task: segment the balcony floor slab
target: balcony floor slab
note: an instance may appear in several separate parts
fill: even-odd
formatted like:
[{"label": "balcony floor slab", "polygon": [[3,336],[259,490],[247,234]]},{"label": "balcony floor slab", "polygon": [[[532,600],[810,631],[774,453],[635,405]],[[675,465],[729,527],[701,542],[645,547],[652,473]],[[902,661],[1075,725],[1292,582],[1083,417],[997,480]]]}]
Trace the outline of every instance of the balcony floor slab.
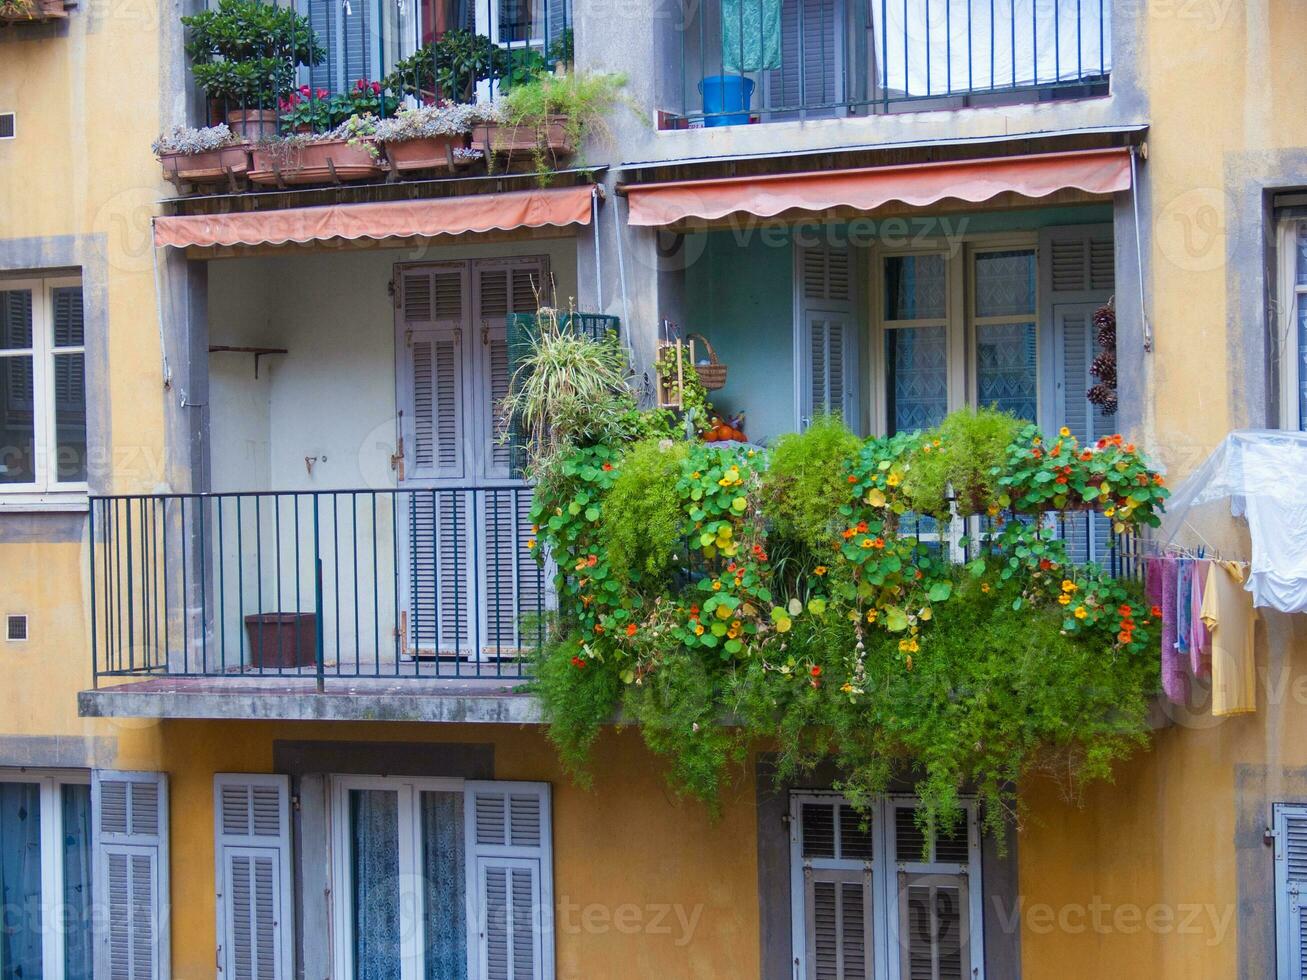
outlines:
[{"label": "balcony floor slab", "polygon": [[328,678],[323,692],[318,692],[314,677],[263,678],[237,677],[157,677],[78,693],[79,716],[88,717],[334,721],[372,721],[513,724],[542,724],[543,717],[538,700],[522,690],[523,682],[515,679],[414,679]]}]

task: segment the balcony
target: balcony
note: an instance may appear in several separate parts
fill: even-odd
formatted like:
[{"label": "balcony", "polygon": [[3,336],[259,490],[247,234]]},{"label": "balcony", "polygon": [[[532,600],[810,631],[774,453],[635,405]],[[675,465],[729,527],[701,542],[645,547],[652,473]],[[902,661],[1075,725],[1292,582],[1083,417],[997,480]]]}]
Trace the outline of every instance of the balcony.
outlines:
[{"label": "balcony", "polygon": [[712,0],[690,9],[680,42],[680,110],[669,128],[730,126],[750,123],[854,116],[1040,102],[1107,94],[1112,65],[1109,0]]}]

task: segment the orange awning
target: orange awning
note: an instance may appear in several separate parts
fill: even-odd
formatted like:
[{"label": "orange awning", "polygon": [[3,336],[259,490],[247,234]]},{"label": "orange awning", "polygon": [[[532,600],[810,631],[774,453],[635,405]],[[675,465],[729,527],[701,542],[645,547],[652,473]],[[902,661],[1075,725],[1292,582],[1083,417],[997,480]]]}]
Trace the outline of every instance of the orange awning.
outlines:
[{"label": "orange awning", "polygon": [[200,246],[275,245],[339,239],[376,239],[421,237],[590,223],[593,193],[590,185],[408,201],[333,205],[239,213],[156,217],[154,224],[155,246]]},{"label": "orange awning", "polygon": [[1093,194],[1110,194],[1130,188],[1130,150],[1122,148],[1092,150],[831,171],[626,185],[630,224],[640,226],[664,226],[689,218],[716,219],[739,212],[765,218],[793,210],[820,212],[839,207],[868,211],[893,201],[919,207],[947,199],[981,203],[1007,191],[1036,199],[1071,187]]}]

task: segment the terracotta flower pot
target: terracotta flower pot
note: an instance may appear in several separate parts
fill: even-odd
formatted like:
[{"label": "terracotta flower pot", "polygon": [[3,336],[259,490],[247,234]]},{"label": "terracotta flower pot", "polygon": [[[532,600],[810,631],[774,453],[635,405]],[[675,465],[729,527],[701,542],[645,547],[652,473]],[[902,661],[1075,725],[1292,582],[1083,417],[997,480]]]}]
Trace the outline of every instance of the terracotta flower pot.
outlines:
[{"label": "terracotta flower pot", "polygon": [[387,157],[397,171],[404,172],[435,169],[451,169],[456,165],[453,153],[454,149],[463,147],[466,142],[465,137],[448,135],[395,142],[388,141],[384,144]]},{"label": "terracotta flower pot", "polygon": [[250,142],[275,135],[277,124],[277,114],[276,110],[259,109],[229,110],[226,115],[226,123],[231,131],[245,141]]},{"label": "terracotta flower pot", "polygon": [[[533,127],[491,123],[475,125],[473,132],[473,145],[485,152],[499,154],[530,153],[537,149],[537,133]],[[551,116],[542,134],[545,148],[555,156],[570,156],[576,151],[566,130],[566,116]]]},{"label": "terracotta flower pot", "polygon": [[229,173],[234,176],[244,175],[249,169],[249,147],[242,144],[200,153],[164,153],[159,157],[166,179],[176,182],[187,182],[199,184],[219,183],[227,179]]},{"label": "terracotta flower pot", "polygon": [[0,23],[10,23],[41,22],[58,19],[66,19],[69,14],[64,0],[33,0],[28,7],[9,13],[0,13]]},{"label": "terracotta flower pot", "polygon": [[269,185],[304,185],[368,179],[380,176],[385,168],[380,159],[369,152],[370,141],[362,141],[352,146],[345,140],[331,140],[284,148],[262,146],[254,148],[252,168],[248,177],[255,183]]}]

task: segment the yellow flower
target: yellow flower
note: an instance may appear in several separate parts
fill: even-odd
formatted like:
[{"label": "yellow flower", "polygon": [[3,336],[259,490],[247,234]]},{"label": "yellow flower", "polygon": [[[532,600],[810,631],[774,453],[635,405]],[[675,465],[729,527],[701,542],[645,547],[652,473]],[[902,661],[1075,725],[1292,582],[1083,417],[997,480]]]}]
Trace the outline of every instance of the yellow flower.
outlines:
[{"label": "yellow flower", "polygon": [[721,587],[720,581],[714,581],[712,584],[712,591],[720,591]]},{"label": "yellow flower", "polygon": [[700,624],[696,624],[694,631],[695,635],[702,635],[704,632],[704,627]]},{"label": "yellow flower", "polygon": [[700,471],[695,471],[692,475],[692,479],[700,479],[702,475]]},{"label": "yellow flower", "polygon": [[1067,438],[1071,436],[1071,431],[1068,427],[1064,426],[1059,429],[1059,436],[1063,438]]},{"label": "yellow flower", "polygon": [[534,548],[536,545],[536,540],[533,538],[527,541],[526,545],[529,550]]},{"label": "yellow flower", "polygon": [[1115,512],[1115,508],[1108,507],[1110,508],[1105,508],[1103,512],[1106,517],[1110,518],[1114,516]]},{"label": "yellow flower", "polygon": [[1070,596],[1065,594],[1059,595],[1057,600],[1059,604],[1064,605],[1068,605],[1071,601]]},{"label": "yellow flower", "polygon": [[878,611],[875,609],[870,609],[866,615],[866,619],[868,623],[873,623],[877,620],[878,616]]},{"label": "yellow flower", "polygon": [[983,593],[987,593],[991,591],[990,583],[986,582],[981,584],[981,589]]},{"label": "yellow flower", "polygon": [[874,543],[871,538],[865,538],[860,542],[860,546],[864,549],[868,549],[872,548]]},{"label": "yellow flower", "polygon": [[1077,606],[1073,614],[1076,619],[1083,619],[1087,617],[1088,613],[1086,609],[1082,606]]},{"label": "yellow flower", "polygon": [[818,565],[814,570],[814,574],[819,577],[826,575],[827,571],[827,567],[823,565]]},{"label": "yellow flower", "polygon": [[899,485],[901,478],[897,473],[891,472],[887,477],[886,481],[889,486],[892,487]]},{"label": "yellow flower", "polygon": [[1066,593],[1071,593],[1076,591],[1079,587],[1072,581],[1066,578],[1061,584],[1062,591]]}]

